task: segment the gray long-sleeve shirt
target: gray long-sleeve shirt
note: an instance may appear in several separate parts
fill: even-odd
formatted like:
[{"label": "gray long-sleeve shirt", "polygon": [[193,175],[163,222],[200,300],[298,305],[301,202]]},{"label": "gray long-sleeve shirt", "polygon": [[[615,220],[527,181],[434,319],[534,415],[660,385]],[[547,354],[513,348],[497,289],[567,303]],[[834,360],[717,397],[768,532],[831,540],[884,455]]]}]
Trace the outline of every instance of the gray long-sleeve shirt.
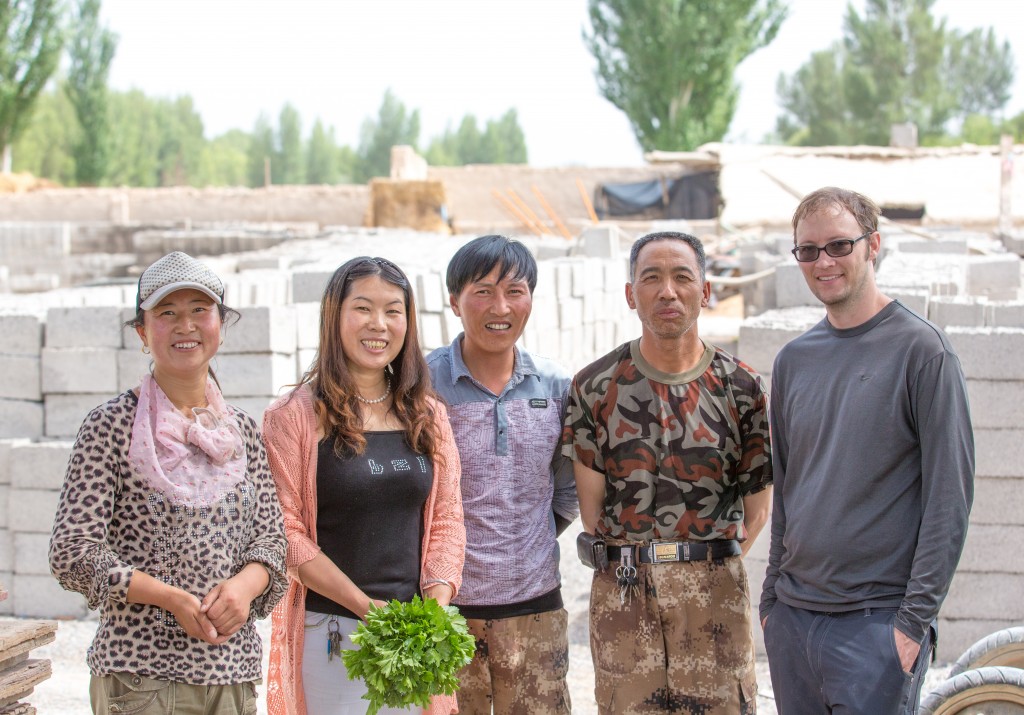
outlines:
[{"label": "gray long-sleeve shirt", "polygon": [[762,620],[778,599],[789,605],[815,611],[845,611],[866,607],[898,606],[897,628],[919,643],[945,597],[962,550],[973,496],[974,448],[966,386],[957,356],[942,331],[894,301],[862,326],[837,330],[825,320],[786,346],[777,356],[772,376],[771,419],[775,488],[769,561],[760,607]]}]

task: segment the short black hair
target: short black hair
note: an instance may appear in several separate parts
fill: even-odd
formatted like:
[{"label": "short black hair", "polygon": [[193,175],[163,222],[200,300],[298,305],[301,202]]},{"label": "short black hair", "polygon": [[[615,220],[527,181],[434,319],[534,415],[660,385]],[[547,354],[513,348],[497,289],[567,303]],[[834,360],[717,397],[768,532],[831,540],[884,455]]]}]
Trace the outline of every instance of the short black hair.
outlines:
[{"label": "short black hair", "polygon": [[629,262],[630,276],[630,283],[636,279],[636,268],[639,254],[644,247],[650,243],[663,240],[677,240],[682,241],[689,245],[695,253],[698,263],[701,281],[706,281],[706,257],[702,242],[695,236],[681,232],[666,231],[650,233],[645,235],[635,241],[631,249]]},{"label": "short black hair", "polygon": [[538,270],[536,261],[526,246],[520,242],[502,235],[487,235],[473,239],[461,247],[452,258],[448,265],[446,277],[446,285],[450,295],[459,296],[464,288],[486,276],[497,266],[502,277],[508,276],[515,280],[526,280],[531,295],[536,287]]}]

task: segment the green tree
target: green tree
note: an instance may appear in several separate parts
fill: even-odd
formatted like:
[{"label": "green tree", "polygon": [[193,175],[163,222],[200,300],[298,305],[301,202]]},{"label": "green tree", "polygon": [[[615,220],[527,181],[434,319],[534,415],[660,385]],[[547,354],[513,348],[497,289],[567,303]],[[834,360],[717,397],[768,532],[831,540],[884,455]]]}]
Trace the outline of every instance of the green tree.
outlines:
[{"label": "green tree", "polygon": [[111,92],[109,99],[109,113],[111,125],[111,148],[108,164],[108,180],[110,184],[141,187],[155,187],[160,185],[160,165],[159,148],[161,141],[161,128],[158,105],[139,90],[135,89],[125,92]]},{"label": "green tree", "polygon": [[485,153],[489,158],[489,163],[518,164],[524,164],[528,162],[525,134],[519,124],[516,109],[509,110],[497,120],[489,120],[482,138],[482,143],[486,148]]},{"label": "green tree", "polygon": [[205,141],[202,120],[196,111],[191,97],[186,95],[172,100],[157,100],[160,107],[158,116],[159,122],[160,142],[158,150],[159,164],[159,186],[179,186],[190,185],[194,177],[198,175],[202,152]]},{"label": "green tree", "polygon": [[28,172],[36,176],[45,178],[63,185],[75,184],[75,169],[74,150],[79,140],[79,131],[74,109],[63,86],[58,86],[53,89],[47,90],[39,95],[31,121],[13,145],[13,171]]},{"label": "green tree", "polygon": [[963,121],[970,115],[998,111],[1007,101],[1014,71],[1012,53],[1008,44],[998,45],[992,33],[977,30],[964,34],[946,29],[945,20],[934,18],[931,11],[935,0],[868,0],[863,15],[848,4],[844,21],[843,40],[827,50],[816,53],[791,77],[779,76],[776,93],[783,111],[777,120],[776,132],[788,143],[808,145],[835,144],[888,145],[892,123],[912,122],[917,126],[920,143],[933,144],[943,140],[953,119]]},{"label": "green tree", "polygon": [[276,149],[272,169],[273,183],[281,185],[292,185],[305,183],[305,165],[303,159],[303,153],[301,129],[301,119],[298,111],[291,104],[284,104],[279,116]]},{"label": "green tree", "polygon": [[233,129],[205,143],[201,152],[198,172],[191,183],[197,186],[248,186],[248,169],[250,136],[242,130]]},{"label": "green tree", "polygon": [[388,176],[390,172],[390,159],[391,147],[397,145],[410,145],[416,148],[420,130],[419,110],[408,111],[402,102],[395,97],[390,89],[385,92],[376,121],[369,119],[365,120],[362,126],[354,178],[358,183],[363,183],[374,177]]},{"label": "green tree", "polygon": [[74,107],[78,123],[82,130],[74,152],[75,164],[75,177],[79,185],[98,185],[106,176],[109,147],[110,127],[108,113],[108,92],[107,83],[110,65],[114,56],[118,39],[116,35],[99,24],[100,0],[79,0],[77,20],[69,48],[70,65],[65,88]]},{"label": "green tree", "polygon": [[267,159],[272,161],[275,153],[274,136],[274,129],[266,115],[262,114],[256,120],[251,136],[248,153],[248,183],[250,187],[262,187],[266,184],[265,167]]},{"label": "green tree", "polygon": [[720,140],[726,133],[735,111],[738,92],[733,73],[742,60],[774,39],[786,15],[786,7],[778,0],[588,0],[591,34],[584,33],[585,43],[597,61],[598,86],[604,97],[625,113],[643,150],[691,150],[704,143]]},{"label": "green tree", "polygon": [[0,0],[0,150],[3,154],[0,171],[10,171],[12,162],[11,147],[25,129],[38,96],[57,67],[64,41],[64,35],[61,25],[62,3],[58,0]]},{"label": "green tree", "polygon": [[306,181],[311,184],[332,184],[337,183],[339,178],[338,155],[338,148],[335,143],[333,129],[327,129],[318,118],[312,129],[306,153]]}]

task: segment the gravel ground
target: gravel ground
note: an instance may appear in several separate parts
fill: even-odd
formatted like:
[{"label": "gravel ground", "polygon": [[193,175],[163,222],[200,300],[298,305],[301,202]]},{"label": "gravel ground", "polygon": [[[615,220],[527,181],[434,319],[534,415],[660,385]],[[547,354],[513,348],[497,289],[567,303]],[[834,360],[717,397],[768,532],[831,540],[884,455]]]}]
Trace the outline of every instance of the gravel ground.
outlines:
[{"label": "gravel ground", "polygon": [[[96,620],[60,621],[55,642],[34,652],[33,657],[48,658],[52,661],[53,677],[37,687],[28,700],[41,715],[83,715],[89,713],[88,693],[89,677],[84,655],[96,629]],[[588,608],[590,572],[579,563],[575,555],[575,536],[578,529],[571,529],[561,537],[563,595],[569,615],[570,663],[568,680],[574,713],[578,715],[596,715],[597,710],[593,694],[594,675],[589,650]],[[766,661],[761,657],[757,664],[757,677],[759,686],[758,711],[761,715],[777,715]],[[946,678],[950,666],[932,667],[922,692],[927,693]],[[258,625],[265,642],[265,657],[269,647],[269,620]],[[261,693],[258,713],[265,714],[265,703]]]}]

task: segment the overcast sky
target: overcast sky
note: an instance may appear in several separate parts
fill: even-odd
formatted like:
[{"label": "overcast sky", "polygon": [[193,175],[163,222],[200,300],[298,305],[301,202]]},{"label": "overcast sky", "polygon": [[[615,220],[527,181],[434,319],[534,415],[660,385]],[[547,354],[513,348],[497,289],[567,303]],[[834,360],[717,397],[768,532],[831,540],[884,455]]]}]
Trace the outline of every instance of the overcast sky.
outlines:
[{"label": "overcast sky", "polygon": [[[317,117],[334,129],[337,142],[356,146],[362,121],[375,116],[387,87],[409,108],[421,110],[421,146],[471,112],[481,123],[516,107],[525,133],[531,164],[609,166],[641,164],[642,155],[623,114],[598,94],[593,62],[580,37],[587,20],[586,0],[170,0],[103,0],[103,21],[121,37],[109,80],[116,90],[137,88],[154,97],[192,96],[209,138],[232,128],[250,130],[261,111],[275,120],[286,101],[298,108],[306,135]],[[739,68],[740,100],[728,140],[757,142],[773,129],[778,110],[774,89],[779,72],[793,73],[815,50],[824,48],[840,37],[846,0],[790,0],[790,15],[773,44],[753,55]],[[1007,115],[1024,110],[1024,3],[1020,0],[937,0],[933,13],[958,28],[991,27],[1012,45],[1019,68]]]}]

